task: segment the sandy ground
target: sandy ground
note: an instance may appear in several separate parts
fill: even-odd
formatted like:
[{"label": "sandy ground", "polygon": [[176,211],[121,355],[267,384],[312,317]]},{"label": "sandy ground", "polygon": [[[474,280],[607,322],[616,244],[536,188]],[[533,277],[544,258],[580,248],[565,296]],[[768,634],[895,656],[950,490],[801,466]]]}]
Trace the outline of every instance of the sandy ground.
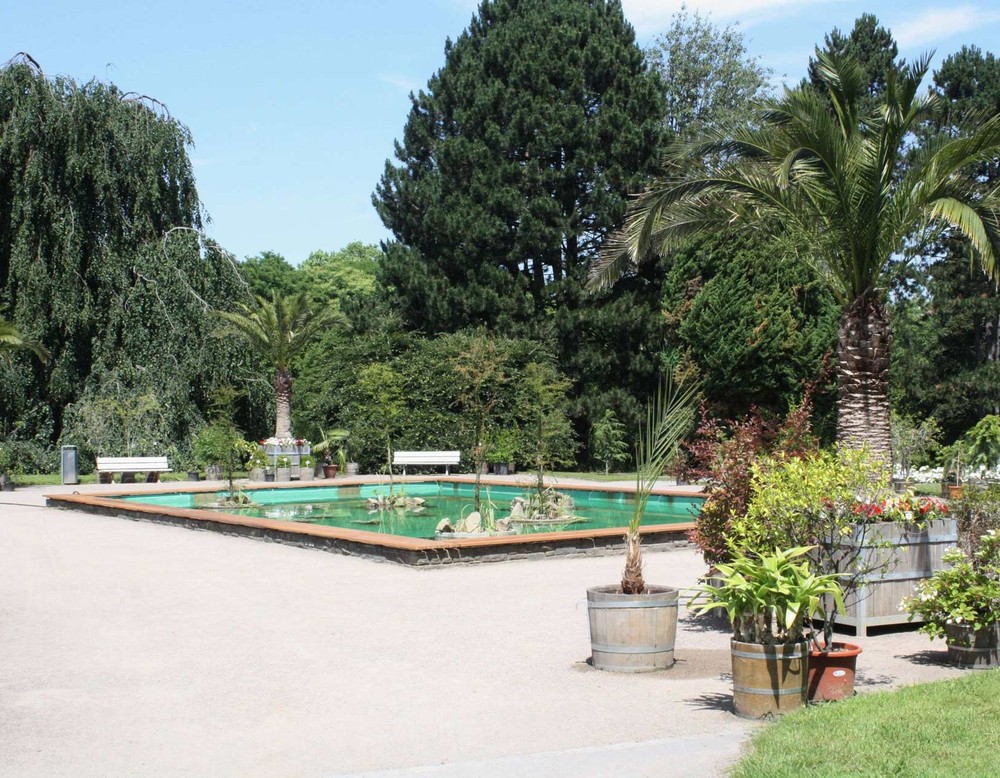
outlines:
[{"label": "sandy ground", "polygon": [[[0,776],[326,776],[349,775],[512,776],[709,776],[723,774],[755,726],[731,714],[727,632],[681,613],[674,670],[655,674],[620,675],[590,668],[585,589],[615,581],[620,573],[620,557],[560,558],[420,570],[243,538],[41,507],[49,486],[0,495]],[[859,688],[862,693],[960,674],[943,665],[944,647],[912,631],[863,638]],[[689,550],[646,554],[646,575],[649,582],[690,588],[704,569],[699,556]]]}]

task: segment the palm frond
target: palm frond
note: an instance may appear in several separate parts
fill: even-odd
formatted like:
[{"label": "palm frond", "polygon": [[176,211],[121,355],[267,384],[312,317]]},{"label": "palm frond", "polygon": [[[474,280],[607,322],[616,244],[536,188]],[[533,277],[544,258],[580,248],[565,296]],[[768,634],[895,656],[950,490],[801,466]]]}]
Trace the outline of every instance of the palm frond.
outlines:
[{"label": "palm frond", "polygon": [[50,352],[39,342],[24,337],[16,327],[0,318],[0,354],[10,360],[10,352],[16,349],[22,349],[30,351],[36,355],[41,361],[46,362],[51,358]]}]

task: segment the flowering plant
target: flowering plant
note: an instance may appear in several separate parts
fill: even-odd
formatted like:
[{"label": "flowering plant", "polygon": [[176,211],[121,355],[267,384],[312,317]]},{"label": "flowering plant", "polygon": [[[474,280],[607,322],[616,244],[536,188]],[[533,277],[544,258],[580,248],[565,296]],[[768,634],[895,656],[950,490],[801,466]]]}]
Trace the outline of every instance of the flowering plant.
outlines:
[{"label": "flowering plant", "polygon": [[929,497],[917,497],[911,495],[891,495],[875,501],[860,501],[851,506],[851,511],[858,522],[925,522],[946,517],[949,512],[948,503],[939,498]]},{"label": "flowering plant", "polygon": [[944,562],[953,566],[936,572],[933,577],[917,583],[915,595],[903,599],[901,608],[909,613],[910,620],[919,616],[923,621],[918,630],[932,637],[944,637],[947,625],[967,625],[976,630],[1000,622],[1000,537],[994,529],[982,536],[975,554],[971,558],[959,549],[951,549],[943,555]]},{"label": "flowering plant", "polygon": [[279,438],[273,436],[259,441],[260,445],[265,446],[296,447],[302,447],[308,445],[311,442],[305,439],[300,439],[288,437],[283,437]]}]

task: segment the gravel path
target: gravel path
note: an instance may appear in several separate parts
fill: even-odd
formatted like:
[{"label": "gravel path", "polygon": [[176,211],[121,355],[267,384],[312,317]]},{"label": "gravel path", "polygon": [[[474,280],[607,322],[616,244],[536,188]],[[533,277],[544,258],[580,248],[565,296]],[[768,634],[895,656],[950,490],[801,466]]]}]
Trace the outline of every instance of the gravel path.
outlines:
[{"label": "gravel path", "polygon": [[[675,669],[646,676],[598,672],[589,666],[585,588],[616,581],[622,563],[619,557],[561,558],[419,570],[230,536],[41,507],[49,487],[0,494],[0,776],[214,775],[241,776],[431,775],[436,776],[709,776],[723,773],[755,726],[730,713],[728,634],[682,612]],[[960,674],[942,665],[944,649],[912,631],[866,638],[860,663],[862,692]],[[704,570],[699,556],[689,550],[646,554],[647,580],[689,588]]]}]

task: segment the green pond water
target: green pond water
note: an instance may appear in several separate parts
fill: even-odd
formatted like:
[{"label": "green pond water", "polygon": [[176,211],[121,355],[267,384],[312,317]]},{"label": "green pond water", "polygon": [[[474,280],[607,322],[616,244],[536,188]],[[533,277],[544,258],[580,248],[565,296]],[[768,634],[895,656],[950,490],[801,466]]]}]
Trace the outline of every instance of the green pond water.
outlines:
[{"label": "green pond water", "polygon": [[[391,510],[370,512],[366,503],[368,497],[388,494],[388,485],[326,486],[299,488],[246,490],[256,505],[248,507],[219,509],[211,505],[226,492],[206,493],[179,492],[153,495],[138,495],[119,498],[124,501],[172,507],[223,510],[231,514],[325,525],[419,538],[433,538],[435,528],[442,518],[448,518],[454,523],[473,510],[473,486],[469,484],[423,482],[396,484],[395,491],[426,500],[423,510]],[[571,495],[576,503],[573,522],[556,525],[520,526],[520,533],[623,527],[629,522],[633,504],[632,496],[624,493],[561,488],[560,491]],[[644,525],[678,523],[692,521],[699,511],[702,497],[652,495],[643,520]],[[482,492],[484,503],[488,497],[494,505],[497,518],[507,516],[512,498],[528,494],[526,487],[492,486]]]}]

